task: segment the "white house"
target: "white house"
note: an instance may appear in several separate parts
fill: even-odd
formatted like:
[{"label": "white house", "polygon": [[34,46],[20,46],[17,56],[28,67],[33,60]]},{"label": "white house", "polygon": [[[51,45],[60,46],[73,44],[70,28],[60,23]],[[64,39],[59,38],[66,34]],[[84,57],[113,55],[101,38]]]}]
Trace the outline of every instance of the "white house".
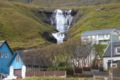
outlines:
[{"label": "white house", "polygon": [[[113,66],[114,68],[117,68],[117,62],[119,62],[120,61],[120,41],[117,42],[112,42],[112,44],[110,43],[106,51],[104,57],[103,57],[103,68],[104,68],[104,70],[108,70],[110,68],[110,66]],[[111,62],[112,62],[112,65],[111,65]],[[112,60],[112,61],[111,61]]]},{"label": "white house", "polygon": [[[89,31],[82,33],[81,37],[81,41],[84,42],[92,42],[94,44],[108,44],[111,38],[111,32],[115,30],[118,30],[116,31],[120,32],[120,29],[105,29],[103,30],[99,30]],[[116,36],[119,38],[120,41],[120,35]]]}]

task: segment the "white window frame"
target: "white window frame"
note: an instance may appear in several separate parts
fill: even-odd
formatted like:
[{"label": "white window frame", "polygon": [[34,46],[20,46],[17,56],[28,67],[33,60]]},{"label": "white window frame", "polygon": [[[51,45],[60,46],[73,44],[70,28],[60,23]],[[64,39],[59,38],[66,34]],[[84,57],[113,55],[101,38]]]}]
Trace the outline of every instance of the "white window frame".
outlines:
[{"label": "white window frame", "polygon": [[117,64],[115,63],[113,63],[112,66],[113,68],[117,68]]},{"label": "white window frame", "polygon": [[116,47],[115,50],[116,54],[119,55],[120,55],[120,52],[118,52],[118,49],[120,49],[120,47]]}]

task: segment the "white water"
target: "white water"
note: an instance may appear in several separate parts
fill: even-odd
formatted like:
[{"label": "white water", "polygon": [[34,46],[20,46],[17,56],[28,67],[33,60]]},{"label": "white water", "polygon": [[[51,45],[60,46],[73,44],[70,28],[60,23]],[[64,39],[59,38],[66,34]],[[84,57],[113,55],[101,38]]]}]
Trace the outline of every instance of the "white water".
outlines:
[{"label": "white water", "polygon": [[70,27],[73,17],[71,15],[71,10],[67,11],[63,11],[59,9],[58,9],[54,11],[51,21],[52,24],[55,25],[56,29],[58,32],[56,33],[52,33],[52,34],[57,41],[58,44],[63,43],[65,36],[65,32],[67,32]]}]

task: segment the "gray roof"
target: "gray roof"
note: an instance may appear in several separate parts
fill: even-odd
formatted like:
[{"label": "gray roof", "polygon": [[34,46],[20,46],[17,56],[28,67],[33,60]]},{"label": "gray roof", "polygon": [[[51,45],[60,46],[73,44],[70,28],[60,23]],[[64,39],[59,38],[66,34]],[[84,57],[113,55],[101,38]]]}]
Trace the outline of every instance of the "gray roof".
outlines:
[{"label": "gray roof", "polygon": [[[117,54],[116,56],[115,49],[116,47],[120,47],[120,41],[118,42],[112,42],[112,55],[113,57],[120,56],[120,55]],[[111,45],[110,43],[105,53],[104,57],[111,57]]]},{"label": "gray roof", "polygon": [[115,29],[106,29],[102,30],[97,30],[91,31],[87,31],[83,33],[82,32],[82,36],[87,36],[96,35],[100,34],[99,35],[105,34],[109,34]]},{"label": "gray roof", "polygon": [[1,41],[0,42],[0,48],[2,46],[5,41],[5,40]]}]

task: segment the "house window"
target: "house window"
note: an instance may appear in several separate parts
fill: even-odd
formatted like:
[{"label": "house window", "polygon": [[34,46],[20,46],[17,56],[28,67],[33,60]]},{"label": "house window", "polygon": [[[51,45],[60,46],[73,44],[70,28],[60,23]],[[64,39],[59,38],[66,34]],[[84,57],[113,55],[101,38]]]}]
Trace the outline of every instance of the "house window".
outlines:
[{"label": "house window", "polygon": [[113,63],[112,66],[113,68],[117,68],[117,64],[115,63]]},{"label": "house window", "polygon": [[116,54],[120,54],[120,47],[117,47],[116,50]]},{"label": "house window", "polygon": [[8,54],[6,52],[4,55],[5,58],[8,58]]}]

